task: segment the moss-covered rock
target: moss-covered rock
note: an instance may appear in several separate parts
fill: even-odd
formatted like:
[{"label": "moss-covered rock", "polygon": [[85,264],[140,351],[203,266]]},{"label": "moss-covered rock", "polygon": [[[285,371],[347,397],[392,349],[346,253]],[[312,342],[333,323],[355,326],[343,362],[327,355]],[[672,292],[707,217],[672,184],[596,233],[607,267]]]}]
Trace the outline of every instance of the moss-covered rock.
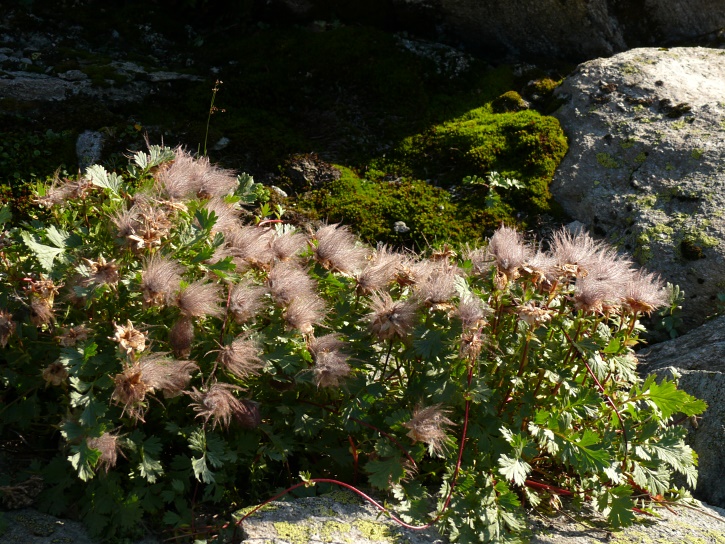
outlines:
[{"label": "moss-covered rock", "polygon": [[494,113],[504,113],[521,111],[529,108],[529,104],[524,100],[518,92],[514,91],[508,91],[495,99],[491,103],[491,108]]}]

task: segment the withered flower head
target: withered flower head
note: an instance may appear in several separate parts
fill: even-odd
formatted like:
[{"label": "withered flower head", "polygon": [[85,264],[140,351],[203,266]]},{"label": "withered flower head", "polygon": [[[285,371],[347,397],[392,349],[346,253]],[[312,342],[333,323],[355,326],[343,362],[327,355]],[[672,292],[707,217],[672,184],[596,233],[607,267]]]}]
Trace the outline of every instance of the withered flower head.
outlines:
[{"label": "withered flower head", "polygon": [[6,347],[7,343],[9,339],[14,333],[16,329],[16,323],[12,319],[12,314],[5,310],[0,310],[0,346]]},{"label": "withered flower head", "polygon": [[228,309],[232,314],[237,324],[242,324],[254,318],[263,305],[263,298],[267,291],[264,287],[254,285],[251,279],[244,278],[233,287],[229,298]]},{"label": "withered flower head", "polygon": [[312,294],[313,295],[299,296],[293,299],[287,307],[285,311],[285,321],[288,328],[297,330],[306,335],[312,333],[315,325],[320,325],[323,321],[326,315],[326,308],[324,302],[319,296]]},{"label": "withered flower head", "polygon": [[532,329],[534,329],[542,325],[551,320],[553,312],[554,311],[538,307],[531,303],[527,303],[516,307],[515,310],[520,320],[524,322]]},{"label": "withered flower head", "polygon": [[179,308],[182,314],[188,317],[201,317],[206,316],[219,317],[224,314],[224,309],[220,306],[221,300],[221,290],[218,285],[201,280],[191,283],[179,292],[176,298],[176,304]]},{"label": "withered flower head", "polygon": [[119,280],[118,265],[116,264],[116,260],[106,261],[102,254],[96,261],[85,259],[89,269],[90,275],[84,282],[85,285],[103,285],[105,284],[115,286]]},{"label": "withered flower head", "polygon": [[381,341],[396,338],[406,338],[410,333],[415,325],[418,306],[414,300],[394,301],[388,292],[377,292],[370,295],[369,306],[372,311],[367,317],[373,334]]},{"label": "withered flower head", "polygon": [[269,273],[267,283],[271,294],[275,302],[280,306],[288,306],[295,298],[304,297],[309,298],[315,296],[316,287],[316,283],[308,274],[308,273],[293,262],[277,262]]},{"label": "withered flower head", "polygon": [[77,200],[84,199],[91,190],[93,185],[89,178],[85,177],[75,180],[68,179],[60,180],[57,171],[53,183],[46,191],[46,194],[36,200],[38,204],[47,208],[57,205],[66,205]]},{"label": "withered flower head", "polygon": [[494,262],[494,259],[485,248],[473,248],[467,247],[464,253],[464,259],[470,261],[472,266],[472,274],[476,276],[484,276],[488,274]]},{"label": "withered flower head", "polygon": [[118,435],[106,432],[99,437],[86,439],[87,448],[98,450],[100,454],[98,461],[98,465],[99,469],[103,469],[106,473],[116,465],[118,456],[121,451],[121,446]]},{"label": "withered flower head", "polygon": [[499,272],[505,276],[506,281],[513,281],[519,277],[519,270],[532,255],[531,247],[524,243],[524,241],[520,233],[514,229],[503,226],[501,226],[490,239],[487,251],[494,259]]},{"label": "withered flower head", "polygon": [[183,268],[180,264],[166,257],[156,254],[146,261],[142,274],[141,286],[143,291],[144,304],[146,307],[153,306],[162,306],[167,303],[179,288],[181,279],[181,275]]},{"label": "withered flower head", "polygon": [[296,256],[300,253],[307,247],[308,241],[307,237],[303,234],[299,232],[287,232],[283,234],[275,236],[272,240],[270,249],[275,258],[281,261],[286,261]]},{"label": "withered flower head", "polygon": [[340,340],[339,336],[335,333],[316,338],[311,338],[308,344],[308,348],[314,359],[315,365],[313,369],[315,376],[315,381],[318,387],[338,387],[349,374],[351,370],[347,360],[348,356],[340,350],[344,347],[344,342]]},{"label": "withered flower head", "polygon": [[115,388],[112,394],[111,399],[115,404],[123,406],[123,410],[122,415],[127,414],[133,419],[142,421],[146,408],[145,396],[151,389],[147,383],[143,381],[142,370],[139,363],[135,363],[114,377]]},{"label": "withered flower head", "polygon": [[414,410],[412,419],[403,425],[410,430],[407,434],[414,442],[423,442],[427,444],[431,454],[443,454],[446,450],[447,435],[446,434],[446,427],[455,424],[445,416],[450,412],[441,409],[440,404],[423,408],[419,407]]},{"label": "withered flower head", "polygon": [[239,183],[235,174],[232,170],[223,169],[209,164],[202,176],[201,183],[197,195],[201,198],[224,197],[232,193],[237,187]]},{"label": "withered flower head", "polygon": [[550,292],[554,287],[560,275],[560,270],[558,269],[556,259],[548,253],[537,251],[532,257],[528,259],[526,263],[521,269],[528,275],[535,286]]},{"label": "withered flower head", "polygon": [[234,418],[241,427],[249,429],[257,427],[261,422],[261,417],[257,403],[252,401],[239,399],[234,395],[234,391],[243,391],[240,387],[224,383],[215,383],[205,392],[200,391],[195,388],[187,394],[195,401],[191,405],[197,413],[197,417],[201,417],[207,422],[212,418],[213,428],[219,425],[227,429]]},{"label": "withered flower head", "polygon": [[74,346],[79,342],[85,341],[93,332],[93,330],[84,324],[79,325],[68,329],[62,329],[62,334],[56,337],[62,347],[70,347]]},{"label": "withered flower head", "polygon": [[144,351],[146,347],[146,340],[147,338],[145,333],[135,328],[130,320],[127,320],[127,325],[116,325],[114,322],[115,330],[113,340],[119,343],[119,348],[128,355],[130,355]]},{"label": "withered flower head", "polygon": [[56,285],[52,280],[48,279],[41,275],[39,280],[31,280],[26,290],[29,294],[31,311],[31,321],[37,327],[50,324],[54,321],[54,298],[58,293],[60,285]]},{"label": "withered flower head", "polygon": [[169,332],[169,342],[175,357],[183,359],[189,356],[194,337],[194,328],[192,320],[189,317],[183,316],[178,319]]},{"label": "withered flower head", "polygon": [[635,313],[649,314],[656,309],[667,305],[669,301],[669,295],[661,279],[657,274],[649,273],[641,269],[631,277],[626,287],[626,293],[623,299],[624,305],[630,312]]},{"label": "withered flower head", "polygon": [[173,225],[171,215],[176,208],[181,207],[167,201],[160,201],[152,195],[141,193],[134,195],[134,204],[129,210],[120,212],[111,218],[118,228],[118,235],[125,238],[128,244],[136,250],[158,247],[168,235]]},{"label": "withered flower head", "polygon": [[337,223],[319,228],[314,236],[317,243],[313,248],[314,258],[325,268],[332,271],[350,275],[364,267],[367,258],[368,250],[358,245],[356,236],[349,231],[347,227],[339,227]]},{"label": "withered flower head", "polygon": [[58,386],[66,382],[69,375],[67,369],[60,361],[53,362],[45,368],[42,373],[42,378],[46,381],[47,385]]},{"label": "withered flower head", "polygon": [[394,281],[398,273],[407,263],[406,258],[399,253],[391,251],[384,244],[377,249],[370,262],[355,276],[357,284],[356,291],[359,295],[368,295],[376,291],[383,290]]},{"label": "withered flower head", "polygon": [[250,338],[241,337],[235,339],[232,343],[221,348],[217,360],[233,374],[239,378],[243,379],[250,375],[258,375],[264,365],[263,361],[259,358],[260,349],[259,344],[254,340]]}]

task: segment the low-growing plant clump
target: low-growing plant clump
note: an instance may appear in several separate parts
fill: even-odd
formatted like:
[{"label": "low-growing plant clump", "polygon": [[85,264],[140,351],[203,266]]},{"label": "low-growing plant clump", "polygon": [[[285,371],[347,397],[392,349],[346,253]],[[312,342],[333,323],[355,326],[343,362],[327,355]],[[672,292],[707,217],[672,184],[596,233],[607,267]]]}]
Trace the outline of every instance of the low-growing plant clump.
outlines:
[{"label": "low-growing plant clump", "polygon": [[[660,281],[585,234],[556,233],[546,249],[527,243],[517,231],[501,226],[483,248],[469,248],[460,256],[447,246],[424,257],[361,244],[345,227],[331,223],[309,232],[247,212],[259,190],[249,176],[238,176],[182,151],[153,147],[137,154],[122,176],[92,165],[83,176],[48,187],[36,196],[49,218],[1,231],[0,250],[0,352],[3,356],[0,430],[49,455],[0,482],[4,490],[17,489],[29,475],[43,480],[40,507],[58,514],[71,503],[95,535],[136,536],[148,521],[199,541],[229,538],[236,525],[215,525],[203,512],[259,503],[288,486],[311,493],[336,485],[371,487],[388,500],[395,519],[413,526],[436,525],[455,542],[502,542],[514,540],[523,529],[525,508],[558,509],[561,495],[605,513],[614,526],[629,524],[637,513],[688,496],[672,482],[676,472],[692,486],[696,478],[696,457],[672,416],[701,414],[706,404],[677,389],[676,381],[638,378],[633,350],[642,329],[637,318],[668,302]],[[7,204],[0,214],[0,223],[10,224]]]}]

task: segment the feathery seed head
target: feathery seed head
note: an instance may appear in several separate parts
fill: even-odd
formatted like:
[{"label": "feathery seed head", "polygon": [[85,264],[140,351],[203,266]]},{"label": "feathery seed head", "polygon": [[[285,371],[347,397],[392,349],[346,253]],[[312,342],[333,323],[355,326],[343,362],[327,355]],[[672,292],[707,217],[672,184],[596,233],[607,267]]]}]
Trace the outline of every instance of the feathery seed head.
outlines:
[{"label": "feathery seed head", "polygon": [[356,236],[350,232],[347,227],[340,227],[338,223],[319,228],[314,236],[317,244],[312,247],[315,260],[328,270],[344,274],[351,275],[364,267],[367,259],[368,250],[358,245]]},{"label": "feathery seed head", "polygon": [[340,340],[339,335],[333,333],[317,338],[311,338],[308,343],[308,347],[310,352],[313,356],[315,363],[313,371],[315,375],[315,381],[318,387],[338,387],[349,374],[351,370],[347,360],[348,356],[340,350],[344,347],[344,342]]},{"label": "feathery seed head", "polygon": [[246,225],[230,230],[225,233],[229,254],[233,256],[238,269],[243,270],[251,266],[264,270],[269,270],[274,256],[270,248],[275,233],[270,229],[257,227]]},{"label": "feathery seed head", "polygon": [[172,297],[180,287],[181,275],[183,268],[180,264],[163,256],[156,254],[146,261],[142,274],[141,286],[143,291],[144,307],[155,306],[162,306],[172,300]]},{"label": "feathery seed head", "polygon": [[116,465],[118,454],[121,453],[121,446],[118,435],[106,432],[99,437],[86,439],[87,448],[98,450],[101,454],[98,460],[98,467],[107,472]]},{"label": "feathery seed head", "polygon": [[138,362],[126,368],[122,373],[117,374],[114,378],[115,387],[111,397],[112,400],[115,404],[123,406],[122,415],[127,414],[133,419],[143,421],[143,417],[147,406],[145,400],[145,395],[151,389],[143,380],[141,368]]},{"label": "feathery seed head", "polygon": [[494,259],[485,248],[473,248],[467,247],[463,257],[467,260],[471,262],[472,268],[472,274],[480,277],[488,274],[494,262]]},{"label": "feathery seed head", "polygon": [[190,284],[178,293],[176,302],[182,314],[188,317],[201,317],[205,316],[218,317],[222,316],[224,312],[220,305],[221,301],[221,288],[216,284],[207,282],[200,280]]},{"label": "feathery seed head", "polygon": [[147,385],[147,389],[150,393],[156,390],[162,391],[165,397],[169,398],[177,396],[187,387],[191,379],[191,374],[200,369],[195,362],[186,360],[176,360],[171,358],[165,353],[153,353],[140,359],[138,363],[140,367],[142,375],[142,381]]},{"label": "feathery seed head", "polygon": [[404,256],[399,253],[391,251],[385,245],[381,245],[377,250],[370,261],[367,264],[355,277],[357,283],[356,288],[357,295],[368,295],[375,291],[383,290],[395,280],[398,273],[407,264]]},{"label": "feathery seed head", "polygon": [[519,277],[519,270],[532,255],[531,247],[524,243],[524,241],[520,233],[514,229],[502,226],[492,235],[487,250],[490,255],[494,258],[499,273],[504,275],[506,281],[513,281]]},{"label": "feathery seed head", "polygon": [[249,278],[244,278],[232,288],[229,299],[228,308],[229,312],[233,315],[236,323],[241,324],[246,322],[254,318],[263,305],[263,298],[267,291],[264,287],[254,285]]},{"label": "feathery seed head", "polygon": [[445,309],[453,308],[450,302],[456,295],[456,278],[459,271],[457,267],[448,265],[447,262],[441,262],[432,267],[428,276],[422,281],[415,283],[416,296],[427,306],[434,310]]},{"label": "feathery seed head", "polygon": [[467,296],[462,298],[459,302],[456,312],[457,317],[461,320],[463,331],[478,329],[486,324],[486,319],[492,312],[491,308],[479,298],[475,296]]},{"label": "feathery seed head", "polygon": [[116,260],[106,261],[102,254],[97,261],[86,259],[84,260],[88,266],[90,275],[83,283],[87,285],[102,285],[107,284],[113,286],[117,284],[119,280],[118,265],[116,264]]},{"label": "feathery seed head", "polygon": [[446,443],[448,439],[446,434],[447,426],[455,424],[445,416],[449,413],[449,411],[441,409],[440,405],[433,405],[425,408],[419,407],[414,410],[412,419],[402,425],[411,430],[406,434],[415,442],[422,442],[427,443],[430,454],[443,454],[446,450]]},{"label": "feathery seed head", "polygon": [[204,157],[199,160],[195,160],[191,155],[180,148],[175,149],[175,159],[165,168],[159,169],[156,174],[156,180],[160,190],[169,198],[173,200],[180,200],[194,196],[200,191],[202,184],[205,171],[209,168],[209,161]]},{"label": "feathery seed head", "polygon": [[285,310],[285,321],[288,328],[297,330],[306,335],[312,334],[315,325],[320,325],[323,321],[326,315],[326,308],[323,300],[315,294],[294,297]]},{"label": "feathery seed head", "polygon": [[233,193],[239,184],[235,173],[231,170],[223,169],[212,165],[207,165],[206,169],[202,174],[201,183],[197,195],[200,198],[224,197]]},{"label": "feathery seed head", "polygon": [[183,359],[189,356],[194,337],[194,328],[192,320],[189,317],[183,316],[178,319],[169,332],[169,342],[175,357]]},{"label": "feathery seed head", "polygon": [[212,234],[219,232],[224,233],[231,232],[240,227],[240,211],[234,208],[233,205],[228,204],[223,198],[216,197],[211,199],[204,205],[204,209],[215,214],[216,220],[211,230]]},{"label": "feathery seed head", "polygon": [[213,383],[205,393],[194,388],[188,394],[194,401],[191,405],[197,413],[197,417],[201,417],[207,422],[211,419],[213,428],[220,424],[223,428],[228,428],[233,418],[244,428],[253,429],[261,423],[261,416],[257,404],[251,401],[238,399],[233,392],[242,391],[240,387],[224,383]]},{"label": "feathery seed head", "polygon": [[288,232],[283,234],[275,236],[272,240],[270,249],[275,258],[280,261],[286,261],[296,256],[304,250],[308,244],[308,238],[303,234],[299,232]]},{"label": "feathery seed head", "polygon": [[589,313],[606,313],[619,304],[632,274],[629,261],[612,258],[613,252],[606,250],[600,252],[586,264],[586,275],[577,278],[574,299],[576,309]]},{"label": "feathery seed head", "polygon": [[594,266],[603,259],[614,260],[616,253],[602,243],[595,240],[587,233],[581,231],[573,235],[568,229],[562,229],[554,233],[550,247],[550,253],[554,260],[560,277],[581,277],[587,275],[590,267]]},{"label": "feathery seed head", "polygon": [[528,303],[523,305],[518,306],[515,310],[520,320],[526,323],[532,330],[550,321],[554,312],[547,309],[538,307],[531,303]]},{"label": "feathery seed head", "polygon": [[250,375],[258,375],[265,364],[259,357],[260,347],[256,341],[249,338],[241,337],[234,340],[232,343],[221,348],[217,360],[233,374],[239,378],[243,379]]},{"label": "feathery seed head", "polygon": [[404,339],[409,335],[415,325],[418,306],[414,300],[394,301],[388,292],[375,292],[370,296],[369,306],[372,311],[367,316],[372,333],[381,341],[396,338]]},{"label": "feathery seed head", "polygon": [[308,273],[293,262],[277,262],[268,275],[267,283],[271,294],[275,302],[281,306],[288,306],[295,298],[304,297],[309,298],[315,296],[317,286],[315,281],[308,275]]},{"label": "feathery seed head", "polygon": [[559,271],[557,267],[556,259],[550,255],[544,252],[538,251],[532,257],[528,259],[525,265],[521,268],[530,278],[534,285],[547,291],[551,291],[556,284],[559,277]]},{"label": "feathery seed head", "polygon": [[56,171],[53,183],[46,191],[45,195],[36,199],[37,203],[44,207],[49,208],[56,205],[63,205],[86,198],[87,194],[92,190],[93,184],[87,176],[76,180],[72,180],[66,179],[61,182]]},{"label": "feathery seed head", "polygon": [[649,315],[653,311],[658,308],[665,306],[669,303],[669,295],[661,279],[657,274],[649,273],[641,269],[632,275],[626,287],[626,293],[623,298],[624,305],[631,313],[641,313]]}]

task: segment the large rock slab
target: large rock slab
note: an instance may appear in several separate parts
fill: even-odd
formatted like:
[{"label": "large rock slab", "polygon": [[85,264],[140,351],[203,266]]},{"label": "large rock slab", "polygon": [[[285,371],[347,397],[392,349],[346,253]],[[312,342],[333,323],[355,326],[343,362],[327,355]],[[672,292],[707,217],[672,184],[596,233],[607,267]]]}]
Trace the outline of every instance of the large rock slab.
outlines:
[{"label": "large rock slab", "polygon": [[702,48],[651,49],[645,48],[583,63],[565,81],[556,94],[565,102],[555,113],[570,140],[570,149],[555,175],[551,188],[553,195],[573,217],[635,256],[642,265],[659,272],[669,281],[682,286],[687,297],[683,315],[687,329],[697,325],[714,310],[716,295],[725,289],[725,50]]},{"label": "large rock slab", "polygon": [[477,53],[491,57],[510,55],[520,58],[566,58],[578,61],[608,55],[634,47],[660,45],[685,40],[700,40],[705,36],[716,33],[725,27],[725,4],[720,0],[566,0],[378,0],[366,3],[336,2],[333,9],[326,0],[268,0],[274,5],[283,4],[292,16],[311,18],[341,18],[348,21],[375,21],[449,39]]},{"label": "large rock slab", "polygon": [[699,455],[698,482],[695,494],[698,498],[716,506],[725,507],[725,411],[725,315],[703,325],[679,338],[658,344],[640,354],[642,372],[665,376],[680,375],[679,387],[689,393],[706,401],[709,407],[701,418],[691,419],[685,423],[689,428],[688,443]]}]

